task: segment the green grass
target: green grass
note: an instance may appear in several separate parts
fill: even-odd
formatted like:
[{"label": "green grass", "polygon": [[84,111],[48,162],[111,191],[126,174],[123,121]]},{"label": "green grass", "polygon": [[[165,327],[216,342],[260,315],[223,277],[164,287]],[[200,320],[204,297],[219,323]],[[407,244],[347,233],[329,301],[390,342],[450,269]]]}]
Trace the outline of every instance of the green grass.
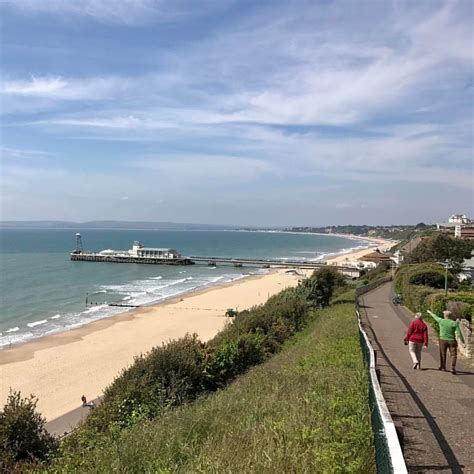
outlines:
[{"label": "green grass", "polygon": [[158,419],[140,423],[128,429],[98,437],[94,447],[82,452],[69,446],[60,460],[50,468],[55,472],[271,472],[375,472],[375,466],[369,410],[367,400],[368,380],[360,349],[353,304],[339,304],[318,312],[317,317],[301,332],[289,340],[282,351],[263,364],[252,369],[224,389],[196,401],[165,412]]}]

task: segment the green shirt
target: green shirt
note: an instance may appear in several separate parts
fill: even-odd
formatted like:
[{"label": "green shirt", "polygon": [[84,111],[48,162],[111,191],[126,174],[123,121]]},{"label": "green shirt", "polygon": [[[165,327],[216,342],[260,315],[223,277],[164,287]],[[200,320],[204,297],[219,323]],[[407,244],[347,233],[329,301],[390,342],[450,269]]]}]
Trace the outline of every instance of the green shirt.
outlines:
[{"label": "green shirt", "polygon": [[439,338],[443,340],[451,341],[452,342],[456,341],[455,334],[457,335],[460,340],[464,343],[464,340],[458,324],[457,322],[450,319],[446,319],[439,317],[431,311],[427,312],[436,320],[439,325]]}]

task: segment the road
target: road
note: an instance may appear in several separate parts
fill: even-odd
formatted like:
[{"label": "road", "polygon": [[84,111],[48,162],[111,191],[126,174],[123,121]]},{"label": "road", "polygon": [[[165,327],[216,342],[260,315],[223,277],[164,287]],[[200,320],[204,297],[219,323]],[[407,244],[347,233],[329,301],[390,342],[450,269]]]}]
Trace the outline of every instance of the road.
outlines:
[{"label": "road", "polygon": [[438,347],[434,331],[430,328],[430,342],[427,350],[423,350],[421,366],[423,370],[414,370],[407,346],[402,343],[409,323],[413,318],[413,314],[406,308],[392,304],[392,283],[386,283],[378,288],[360,297],[361,315],[365,328],[377,353],[377,366],[380,370],[380,379],[383,392],[394,421],[403,427],[404,443],[404,454],[409,472],[433,472],[474,473],[473,427],[474,401],[474,374],[471,362],[458,358],[458,375],[438,371],[439,361]]}]

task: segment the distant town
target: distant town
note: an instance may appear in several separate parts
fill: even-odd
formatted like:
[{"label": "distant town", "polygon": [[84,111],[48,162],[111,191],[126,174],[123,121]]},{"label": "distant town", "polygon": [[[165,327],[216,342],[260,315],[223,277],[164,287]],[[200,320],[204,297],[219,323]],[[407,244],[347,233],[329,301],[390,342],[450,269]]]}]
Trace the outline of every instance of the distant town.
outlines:
[{"label": "distant town", "polygon": [[317,227],[291,227],[285,228],[285,230],[295,232],[326,233],[329,234],[345,234],[361,236],[386,238],[396,240],[406,240],[415,236],[428,235],[441,231],[460,239],[474,239],[474,221],[463,214],[453,214],[448,218],[446,222],[441,222],[434,224],[426,224],[422,222],[415,225],[398,225],[382,226],[360,225],[344,225]]}]

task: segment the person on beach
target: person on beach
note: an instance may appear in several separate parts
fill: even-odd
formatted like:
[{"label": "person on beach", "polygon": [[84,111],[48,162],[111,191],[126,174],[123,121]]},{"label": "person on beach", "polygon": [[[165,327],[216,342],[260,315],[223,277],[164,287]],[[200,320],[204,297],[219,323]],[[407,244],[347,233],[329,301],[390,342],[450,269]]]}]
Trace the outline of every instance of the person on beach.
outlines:
[{"label": "person on beach", "polygon": [[81,399],[82,403],[82,406],[85,406],[83,407],[87,406],[87,400],[85,396],[86,395],[82,395]]},{"label": "person on beach", "polygon": [[413,362],[413,369],[421,369],[421,355],[423,345],[426,349],[428,345],[428,329],[422,318],[422,313],[415,313],[415,319],[410,324],[408,328],[407,333],[404,339],[405,345],[409,345],[409,353]]},{"label": "person on beach", "polygon": [[446,358],[448,347],[450,352],[451,362],[451,373],[456,376],[457,345],[456,334],[460,341],[464,343],[464,340],[458,324],[454,319],[454,317],[450,311],[443,311],[443,319],[432,312],[428,311],[429,314],[435,319],[439,326],[439,340],[440,362],[439,370],[446,371]]}]

